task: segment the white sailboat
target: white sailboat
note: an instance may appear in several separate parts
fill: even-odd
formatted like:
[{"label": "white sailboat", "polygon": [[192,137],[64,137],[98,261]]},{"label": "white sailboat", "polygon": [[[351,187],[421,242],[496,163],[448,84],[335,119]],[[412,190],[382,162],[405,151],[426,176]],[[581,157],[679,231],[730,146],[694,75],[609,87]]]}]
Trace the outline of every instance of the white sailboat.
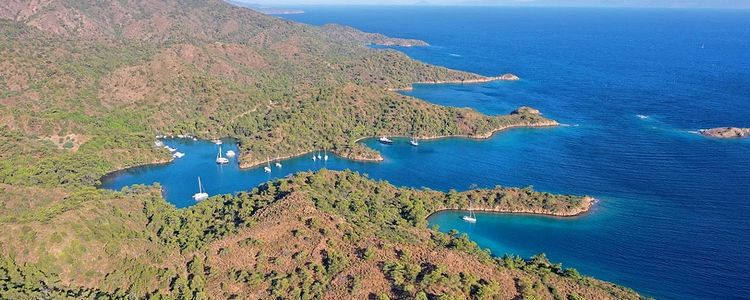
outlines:
[{"label": "white sailboat", "polygon": [[236,156],[236,154],[233,150],[229,150],[227,151],[226,152],[226,157],[231,158]]},{"label": "white sailboat", "polygon": [[200,177],[198,177],[199,192],[195,194],[192,196],[195,201],[201,201],[207,199],[209,196],[203,189]]},{"label": "white sailboat", "polygon": [[175,152],[174,152],[172,156],[174,157],[172,158],[181,158],[185,156],[185,153],[184,153],[177,151]]},{"label": "white sailboat", "polygon": [[217,153],[216,163],[219,164],[226,164],[230,161],[227,158],[222,156],[222,151],[221,146],[219,146],[218,155]]},{"label": "white sailboat", "polygon": [[282,168],[282,164],[281,163],[277,161],[275,164],[276,167],[278,168]]},{"label": "white sailboat", "polygon": [[312,159],[313,161],[317,161],[317,157],[313,151]]},{"label": "white sailboat", "polygon": [[223,142],[219,139],[217,139],[213,141],[216,145],[221,145]]},{"label": "white sailboat", "polygon": [[326,151],[324,149],[324,153],[323,160],[326,161],[329,159],[329,158]]},{"label": "white sailboat", "polygon": [[477,221],[476,216],[473,210],[470,209],[469,211],[469,215],[465,215],[462,217],[462,221],[463,220],[470,223],[476,223]]},{"label": "white sailboat", "polygon": [[417,147],[415,146],[419,146],[419,144],[416,138],[417,137],[413,137],[411,141],[410,142],[411,145]]},{"label": "white sailboat", "polygon": [[318,149],[317,155],[317,159],[322,159],[322,155],[321,155],[319,150]]}]

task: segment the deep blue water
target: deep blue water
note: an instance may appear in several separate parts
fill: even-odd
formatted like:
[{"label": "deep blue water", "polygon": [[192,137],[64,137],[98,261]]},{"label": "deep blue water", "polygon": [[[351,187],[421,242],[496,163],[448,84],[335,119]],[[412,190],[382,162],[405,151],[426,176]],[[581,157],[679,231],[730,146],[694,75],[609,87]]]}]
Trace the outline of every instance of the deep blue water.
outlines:
[{"label": "deep blue water", "polygon": [[[410,95],[443,105],[470,107],[489,114],[504,114],[521,105],[531,105],[568,126],[548,129],[520,129],[500,133],[490,140],[478,141],[457,138],[423,142],[419,148],[410,147],[404,139],[389,147],[372,140],[364,142],[383,153],[386,160],[381,163],[360,163],[334,158],[324,164],[329,169],[353,169],[399,185],[440,189],[466,189],[472,184],[487,187],[497,185],[532,186],[543,191],[592,195],[602,200],[591,214],[575,219],[482,214],[474,226],[460,221],[458,212],[437,213],[429,221],[444,230],[458,229],[497,255],[512,253],[528,256],[544,251],[552,259],[594,276],[634,288],[641,293],[663,299],[745,299],[750,293],[750,140],[720,140],[704,138],[688,131],[718,126],[750,127],[750,11],[694,10],[366,7],[307,7],[305,14],[284,17],[313,24],[340,23],[393,36],[424,39],[431,47],[399,49],[417,60],[487,75],[511,72],[521,76],[521,81],[471,85],[418,86]],[[191,204],[198,174],[211,195],[248,189],[260,183],[299,170],[312,170],[325,166],[307,156],[285,161],[283,168],[266,175],[261,169],[239,170],[235,163],[221,167],[214,165],[215,144],[172,139],[166,142],[188,155],[170,164],[129,170],[103,182],[106,187],[117,188],[136,183],[160,182],[164,186],[166,199],[180,207]]]}]

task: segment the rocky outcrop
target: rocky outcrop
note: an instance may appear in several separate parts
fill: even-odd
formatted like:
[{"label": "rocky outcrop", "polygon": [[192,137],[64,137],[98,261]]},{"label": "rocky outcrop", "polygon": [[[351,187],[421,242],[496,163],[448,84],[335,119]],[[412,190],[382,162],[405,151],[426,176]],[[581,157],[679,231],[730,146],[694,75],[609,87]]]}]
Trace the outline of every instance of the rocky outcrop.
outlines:
[{"label": "rocky outcrop", "polygon": [[702,135],[710,137],[719,138],[744,138],[750,136],[750,128],[726,127],[719,127],[717,128],[703,129],[698,132]]},{"label": "rocky outcrop", "polygon": [[510,214],[521,214],[538,215],[560,217],[573,217],[580,216],[589,212],[597,201],[595,198],[588,196],[583,196],[579,205],[573,206],[565,210],[555,211],[542,207],[525,207],[521,206],[509,207],[502,205],[488,206],[490,205],[475,205],[470,208],[462,207],[444,207],[435,211],[456,210],[466,210],[470,209],[475,211]]},{"label": "rocky outcrop", "polygon": [[497,78],[497,80],[510,81],[516,81],[521,79],[517,76],[513,74],[509,73],[503,75],[495,78]]},{"label": "rocky outcrop", "polygon": [[511,115],[528,114],[537,115],[541,115],[541,112],[537,109],[530,107],[526,106],[522,106],[512,112],[511,111]]}]

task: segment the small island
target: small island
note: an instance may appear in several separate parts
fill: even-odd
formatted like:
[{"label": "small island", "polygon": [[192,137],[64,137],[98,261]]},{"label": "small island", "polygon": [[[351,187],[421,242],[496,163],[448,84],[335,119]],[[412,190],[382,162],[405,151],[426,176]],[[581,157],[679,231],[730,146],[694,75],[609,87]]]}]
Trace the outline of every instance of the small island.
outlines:
[{"label": "small island", "polygon": [[699,130],[699,133],[704,136],[716,138],[745,138],[750,136],[750,128],[726,127],[716,127],[718,128],[703,129]]}]

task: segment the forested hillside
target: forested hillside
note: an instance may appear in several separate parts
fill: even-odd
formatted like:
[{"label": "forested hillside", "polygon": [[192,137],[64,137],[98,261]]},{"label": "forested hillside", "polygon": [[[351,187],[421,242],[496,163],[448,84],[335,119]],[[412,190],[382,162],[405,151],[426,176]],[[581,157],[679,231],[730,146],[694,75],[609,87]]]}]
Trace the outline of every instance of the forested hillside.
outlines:
[{"label": "forested hillside", "polygon": [[168,154],[147,147],[155,134],[192,134],[205,138],[231,136],[239,139],[242,146],[241,160],[244,166],[254,165],[266,159],[300,154],[315,149],[326,148],[350,158],[372,158],[378,155],[353,142],[362,137],[386,134],[432,136],[455,135],[480,135],[509,124],[527,125],[547,124],[548,120],[536,115],[488,117],[471,110],[440,107],[385,90],[418,81],[475,79],[481,76],[426,65],[412,60],[397,51],[370,49],[366,44],[388,42],[386,37],[362,33],[350,28],[338,26],[314,27],[285,21],[217,1],[155,1],[151,0],[105,1],[64,0],[31,2],[14,0],[2,4],[0,28],[0,97],[4,143],[7,148],[35,147],[37,155],[17,151],[3,152],[14,163],[5,163],[0,182],[20,182],[28,176],[52,177],[46,172],[65,173],[69,170],[54,170],[59,159],[75,159],[80,177],[71,180],[91,183],[106,172],[133,165],[166,159]]},{"label": "forested hillside", "polygon": [[[164,202],[157,188],[137,187],[120,192],[90,190],[67,196],[69,200],[85,198],[72,209],[53,208],[60,204],[33,203],[31,207],[2,208],[3,215],[13,212],[14,218],[2,220],[0,230],[6,233],[0,237],[3,252],[0,256],[0,298],[14,299],[59,298],[87,298],[106,299],[128,297],[162,299],[273,299],[368,299],[518,299],[637,299],[638,295],[627,289],[580,275],[577,271],[551,263],[542,255],[527,260],[511,256],[495,258],[458,233],[443,234],[426,228],[425,216],[443,207],[464,206],[471,202],[532,208],[545,206],[549,212],[585,204],[581,197],[553,195],[526,190],[499,188],[458,193],[443,193],[426,190],[398,189],[385,182],[375,182],[355,173],[323,171],[302,174],[266,184],[246,193],[213,197],[190,208],[178,210]],[[4,193],[13,193],[13,187],[0,186]]]},{"label": "forested hillside", "polygon": [[285,21],[214,0],[5,0],[0,5],[0,231],[0,299],[79,298],[162,298],[166,299],[245,298],[474,298],[632,298],[638,296],[620,287],[588,278],[537,257],[529,262],[513,256],[498,261],[458,234],[447,235],[425,228],[425,216],[438,209],[466,207],[468,199],[491,209],[571,215],[588,209],[588,198],[537,193],[529,189],[501,189],[450,194],[400,189],[350,173],[321,172],[273,182],[246,193],[216,197],[187,209],[177,210],[160,195],[158,187],[138,187],[117,193],[95,188],[103,174],[134,165],[169,161],[169,153],[153,144],[156,134],[190,134],[205,138],[231,136],[240,140],[242,165],[251,166],[266,159],[299,154],[323,147],[350,158],[378,158],[378,154],[354,141],[367,136],[394,135],[486,137],[496,130],[516,126],[548,126],[557,124],[527,107],[505,116],[487,116],[471,110],[436,106],[389,90],[416,82],[483,80],[483,76],[422,64],[396,51],[371,49],[368,44],[419,45],[420,41],[390,38],[339,26],[314,27]]}]

